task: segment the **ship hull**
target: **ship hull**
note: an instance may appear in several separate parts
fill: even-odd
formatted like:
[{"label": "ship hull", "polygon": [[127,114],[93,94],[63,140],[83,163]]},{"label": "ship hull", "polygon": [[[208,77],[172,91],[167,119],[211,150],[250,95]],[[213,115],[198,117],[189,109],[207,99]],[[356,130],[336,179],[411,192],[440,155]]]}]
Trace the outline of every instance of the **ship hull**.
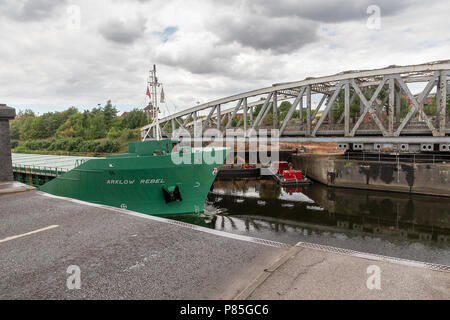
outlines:
[{"label": "ship hull", "polygon": [[174,163],[170,154],[158,156],[128,156],[96,159],[91,159],[70,171],[59,176],[40,187],[39,190],[55,195],[77,199],[98,204],[104,204],[152,215],[177,215],[197,213],[202,213],[207,195],[226,156],[227,149],[193,152],[188,155],[184,155],[184,163],[178,164]]}]

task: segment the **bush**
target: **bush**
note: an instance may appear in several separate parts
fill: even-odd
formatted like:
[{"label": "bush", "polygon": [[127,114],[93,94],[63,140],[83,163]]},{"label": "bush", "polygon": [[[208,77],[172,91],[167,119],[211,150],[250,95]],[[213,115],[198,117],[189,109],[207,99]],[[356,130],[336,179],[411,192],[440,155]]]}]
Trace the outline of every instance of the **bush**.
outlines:
[{"label": "bush", "polygon": [[92,140],[87,140],[89,141],[83,141],[79,146],[79,151],[82,152],[96,152],[95,150],[100,144],[100,142]]},{"label": "bush", "polygon": [[66,145],[65,151],[75,151],[75,152],[79,150],[79,147],[83,140],[82,138],[68,138],[65,145]]},{"label": "bush", "polygon": [[26,153],[29,149],[26,148],[24,144],[22,144],[18,145],[15,149],[14,152],[21,153]]},{"label": "bush", "polygon": [[45,140],[29,140],[24,143],[19,145],[18,141],[11,141],[11,147],[22,152],[26,152],[28,150],[38,150],[61,151],[84,152],[107,153],[111,153],[118,152],[120,147],[119,141],[108,140],[101,142],[93,140],[89,140],[85,141],[81,138],[57,138],[59,139],[54,139],[49,142]]},{"label": "bush", "polygon": [[140,130],[139,128],[137,129],[124,129],[122,135],[122,136],[126,138],[126,140],[135,140],[139,139],[140,134]]},{"label": "bush", "polygon": [[24,143],[24,145],[25,147],[30,150],[46,150],[48,147],[49,149],[50,144],[48,141],[42,140],[29,140]]},{"label": "bush", "polygon": [[120,145],[119,142],[110,140],[107,140],[102,144],[103,148],[103,152],[107,153],[111,153],[118,152],[119,150]]},{"label": "bush", "polygon": [[109,131],[107,135],[108,138],[112,140],[116,139],[120,137],[122,133],[120,129],[115,127],[112,127]]},{"label": "bush", "polygon": [[62,138],[60,139],[53,139],[51,142],[49,148],[48,146],[48,150],[57,151],[66,151],[66,147],[68,140],[69,139]]}]

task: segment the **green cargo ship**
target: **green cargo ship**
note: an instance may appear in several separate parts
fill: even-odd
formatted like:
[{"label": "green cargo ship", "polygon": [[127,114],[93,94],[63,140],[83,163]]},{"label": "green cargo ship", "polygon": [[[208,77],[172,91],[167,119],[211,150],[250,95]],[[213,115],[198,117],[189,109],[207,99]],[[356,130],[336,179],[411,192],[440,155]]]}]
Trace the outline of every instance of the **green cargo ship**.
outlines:
[{"label": "green cargo ship", "polygon": [[[151,110],[156,136],[151,140],[146,140],[147,135],[143,136],[143,141],[129,143],[129,153],[109,155],[104,158],[77,158],[75,163],[74,157],[62,157],[58,159],[48,156],[12,154],[14,174],[17,180],[34,185],[39,185],[38,190],[58,196],[68,197],[98,204],[104,204],[152,215],[179,215],[195,213],[203,213],[207,195],[227,154],[227,148],[199,148],[181,147],[178,140],[162,139],[161,130],[159,126],[159,109],[157,105],[157,89],[161,84],[156,76],[156,67],[153,66],[147,86],[147,94],[149,98],[149,105],[145,108]],[[51,168],[50,163],[56,160],[57,168]],[[163,92],[160,99],[163,100]]]},{"label": "green cargo ship", "polygon": [[[38,188],[41,191],[59,196],[68,197],[99,204],[103,204],[126,209],[152,215],[176,215],[196,213],[202,213],[206,197],[227,154],[227,148],[182,148],[177,140],[163,139],[129,143],[129,153],[113,155],[109,155],[104,158],[92,158],[80,164],[71,170],[60,175]],[[183,159],[183,163],[178,164],[172,160],[175,155],[179,159]]]}]

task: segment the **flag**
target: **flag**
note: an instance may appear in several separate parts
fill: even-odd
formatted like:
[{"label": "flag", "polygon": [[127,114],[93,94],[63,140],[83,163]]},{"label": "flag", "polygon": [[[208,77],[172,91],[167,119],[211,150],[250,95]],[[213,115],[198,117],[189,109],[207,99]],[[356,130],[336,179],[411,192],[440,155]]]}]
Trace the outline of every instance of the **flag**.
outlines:
[{"label": "flag", "polygon": [[161,88],[160,98],[160,102],[163,103],[165,103],[165,97],[163,88]]},{"label": "flag", "polygon": [[151,99],[151,95],[150,92],[149,87],[147,87],[147,91],[146,94],[149,98],[150,99]]}]

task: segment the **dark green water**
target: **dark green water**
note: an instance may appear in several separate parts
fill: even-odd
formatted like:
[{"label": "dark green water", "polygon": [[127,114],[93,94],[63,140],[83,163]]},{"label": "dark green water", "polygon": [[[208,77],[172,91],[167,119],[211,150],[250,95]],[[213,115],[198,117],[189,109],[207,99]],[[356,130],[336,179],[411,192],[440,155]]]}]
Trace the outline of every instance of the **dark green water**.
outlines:
[{"label": "dark green water", "polygon": [[215,181],[214,190],[209,194],[205,209],[216,214],[206,217],[192,216],[176,217],[177,220],[183,221],[219,230],[291,244],[295,244],[301,241],[414,260],[450,265],[450,199],[397,193],[331,188],[315,183],[310,186],[296,189],[282,188],[270,180],[236,180],[232,181]]}]

